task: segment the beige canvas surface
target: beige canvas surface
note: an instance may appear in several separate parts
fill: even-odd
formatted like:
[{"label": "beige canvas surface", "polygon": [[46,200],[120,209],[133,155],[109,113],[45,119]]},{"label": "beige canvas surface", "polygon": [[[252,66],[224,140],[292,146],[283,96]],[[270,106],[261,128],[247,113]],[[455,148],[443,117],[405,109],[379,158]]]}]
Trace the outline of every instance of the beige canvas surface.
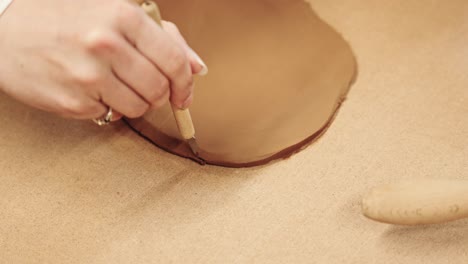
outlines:
[{"label": "beige canvas surface", "polygon": [[468,178],[468,0],[433,1],[373,1],[369,0],[335,1],[315,0],[311,3],[318,14],[343,34],[353,47],[359,61],[360,75],[329,131],[315,144],[288,160],[260,168],[230,169],[197,165],[193,162],[175,157],[152,146],[121,124],[101,129],[90,122],[70,121],[32,110],[0,94],[0,263],[466,263],[468,259],[468,221],[460,221],[444,225],[410,228],[376,224],[360,216],[359,200],[363,192],[376,185],[409,178]]}]

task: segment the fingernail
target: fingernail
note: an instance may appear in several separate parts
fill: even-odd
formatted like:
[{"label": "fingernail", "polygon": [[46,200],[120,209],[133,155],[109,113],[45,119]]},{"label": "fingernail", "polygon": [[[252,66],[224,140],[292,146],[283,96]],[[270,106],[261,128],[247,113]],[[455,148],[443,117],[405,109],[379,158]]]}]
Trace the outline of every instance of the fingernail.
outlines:
[{"label": "fingernail", "polygon": [[197,75],[202,76],[204,76],[208,74],[208,68],[207,66],[201,58],[193,49],[189,47],[189,49],[193,56],[199,65],[200,64],[202,66],[202,70],[201,71],[197,73]]}]

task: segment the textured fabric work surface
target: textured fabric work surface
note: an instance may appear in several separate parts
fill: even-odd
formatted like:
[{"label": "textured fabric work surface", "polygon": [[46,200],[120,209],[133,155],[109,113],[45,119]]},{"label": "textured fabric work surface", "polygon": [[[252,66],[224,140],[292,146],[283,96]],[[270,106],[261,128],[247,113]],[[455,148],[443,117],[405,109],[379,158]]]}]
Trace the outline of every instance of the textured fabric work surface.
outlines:
[{"label": "textured fabric work surface", "polygon": [[468,0],[437,1],[381,1],[359,0],[334,2],[317,0],[312,3],[318,14],[332,25],[349,40],[358,58],[360,69],[358,80],[329,131],[315,144],[290,159],[266,167],[246,169],[229,169],[199,166],[156,149],[121,124],[99,129],[89,122],[68,121],[31,110],[0,94],[0,263],[328,263],[465,263],[468,258],[468,220],[439,226],[408,228],[383,225],[368,221],[360,215],[359,201],[361,194],[373,186],[402,179],[423,177],[468,178]]}]

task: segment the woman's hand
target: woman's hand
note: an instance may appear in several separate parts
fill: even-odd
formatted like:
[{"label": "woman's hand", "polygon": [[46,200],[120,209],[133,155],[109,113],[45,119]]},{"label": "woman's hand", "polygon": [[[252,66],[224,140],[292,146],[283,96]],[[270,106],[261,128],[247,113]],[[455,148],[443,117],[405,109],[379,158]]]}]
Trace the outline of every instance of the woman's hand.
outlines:
[{"label": "woman's hand", "polygon": [[118,119],[122,115],[132,118],[139,117],[152,108],[159,108],[169,100],[178,107],[185,108],[191,104],[193,96],[193,74],[206,74],[206,67],[199,57],[190,49],[174,25],[166,22],[163,30],[147,16],[139,6],[124,0],[16,0],[0,19],[0,88],[6,93],[31,106],[67,117],[82,119],[100,118],[107,113],[107,107],[114,108],[114,119]]}]

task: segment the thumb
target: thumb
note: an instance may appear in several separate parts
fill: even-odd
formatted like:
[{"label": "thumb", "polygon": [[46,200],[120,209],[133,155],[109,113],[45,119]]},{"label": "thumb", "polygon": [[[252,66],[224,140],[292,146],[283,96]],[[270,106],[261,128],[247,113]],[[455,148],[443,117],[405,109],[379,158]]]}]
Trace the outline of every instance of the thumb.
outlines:
[{"label": "thumb", "polygon": [[204,62],[198,54],[191,48],[189,46],[177,27],[174,23],[166,21],[162,22],[163,29],[181,45],[185,50],[190,62],[193,74],[198,74],[196,75],[204,76],[208,74],[208,68]]}]

